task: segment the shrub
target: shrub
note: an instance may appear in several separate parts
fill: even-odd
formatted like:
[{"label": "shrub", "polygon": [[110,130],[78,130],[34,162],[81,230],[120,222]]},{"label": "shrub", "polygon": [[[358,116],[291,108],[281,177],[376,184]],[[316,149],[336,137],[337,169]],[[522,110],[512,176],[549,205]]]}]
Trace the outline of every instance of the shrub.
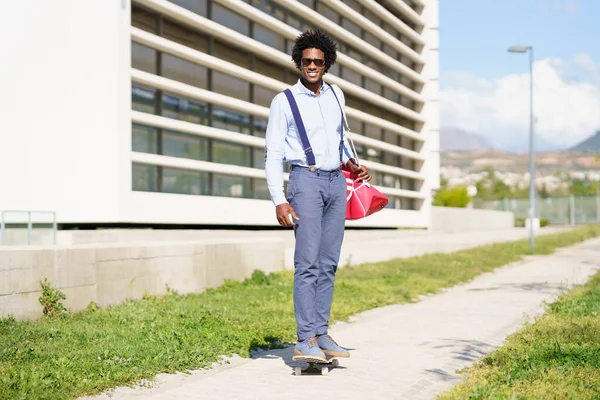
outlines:
[{"label": "shrub", "polygon": [[435,195],[433,204],[434,206],[451,207],[465,208],[471,202],[471,198],[468,193],[467,187],[462,185],[457,186],[441,188]]}]

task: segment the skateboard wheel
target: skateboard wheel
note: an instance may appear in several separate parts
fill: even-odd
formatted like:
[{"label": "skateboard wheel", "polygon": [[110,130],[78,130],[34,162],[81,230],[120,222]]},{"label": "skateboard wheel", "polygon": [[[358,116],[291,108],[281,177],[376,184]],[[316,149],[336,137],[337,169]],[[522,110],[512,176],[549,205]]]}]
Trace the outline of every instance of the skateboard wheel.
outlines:
[{"label": "skateboard wheel", "polygon": [[321,368],[321,374],[324,376],[328,375],[329,370],[328,367],[324,366],[322,367]]},{"label": "skateboard wheel", "polygon": [[332,361],[332,366],[334,367],[338,367],[339,365],[339,360],[335,359],[333,360]]},{"label": "skateboard wheel", "polygon": [[302,370],[301,367],[295,367],[295,374],[296,376],[300,376],[302,374]]}]

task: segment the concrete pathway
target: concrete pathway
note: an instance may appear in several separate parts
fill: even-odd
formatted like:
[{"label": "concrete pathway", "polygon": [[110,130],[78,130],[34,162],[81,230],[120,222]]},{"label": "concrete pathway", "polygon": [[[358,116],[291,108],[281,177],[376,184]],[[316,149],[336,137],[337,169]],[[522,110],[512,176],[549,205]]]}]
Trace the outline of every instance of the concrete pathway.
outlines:
[{"label": "concrete pathway", "polygon": [[112,393],[94,397],[94,399],[154,399],[158,400],[177,399],[300,399],[330,397],[345,399],[429,399],[461,380],[454,371],[472,363],[501,344],[505,337],[519,328],[526,317],[538,314],[543,310],[541,303],[555,299],[558,294],[574,285],[583,283],[596,271],[600,269],[600,239],[595,239],[544,257],[534,257],[480,276],[468,283],[451,288],[440,294],[427,297],[418,303],[384,307],[364,313],[354,318],[352,322],[336,324],[330,331],[339,343],[353,349],[351,358],[341,362],[341,367],[331,370],[328,376],[294,376],[291,349],[257,353],[253,359],[232,358],[230,364],[186,375],[163,375],[158,377],[159,385],[151,389],[135,389],[121,388]]}]

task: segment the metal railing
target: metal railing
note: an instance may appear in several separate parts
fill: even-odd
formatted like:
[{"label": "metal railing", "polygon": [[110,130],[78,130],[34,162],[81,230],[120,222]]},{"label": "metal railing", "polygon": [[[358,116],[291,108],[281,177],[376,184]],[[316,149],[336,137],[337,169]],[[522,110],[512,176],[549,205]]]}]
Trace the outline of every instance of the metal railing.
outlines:
[{"label": "metal railing", "polygon": [[12,214],[27,214],[27,244],[30,245],[32,241],[32,232],[34,223],[39,224],[48,224],[51,222],[35,222],[32,218],[32,214],[52,215],[52,228],[53,244],[56,244],[57,240],[57,231],[56,212],[52,211],[22,210],[5,210],[0,213],[0,246],[4,246],[6,239],[7,224],[14,224],[25,223],[12,218],[8,223],[6,216]]},{"label": "metal railing", "polygon": [[[600,223],[600,196],[569,196],[562,197],[537,198],[535,210],[538,218],[545,219],[551,224],[569,224]],[[509,211],[513,212],[515,218],[528,218],[529,200],[524,198],[514,199],[505,198],[504,199],[485,201],[477,200],[472,203],[475,208],[504,211]]]}]

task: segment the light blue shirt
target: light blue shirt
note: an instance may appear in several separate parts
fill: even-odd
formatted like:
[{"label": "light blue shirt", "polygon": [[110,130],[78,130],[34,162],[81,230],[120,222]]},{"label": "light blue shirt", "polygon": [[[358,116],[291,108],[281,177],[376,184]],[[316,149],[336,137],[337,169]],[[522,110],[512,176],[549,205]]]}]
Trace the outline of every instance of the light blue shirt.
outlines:
[{"label": "light blue shirt", "polygon": [[[315,157],[316,168],[324,170],[333,170],[340,167],[340,138],[343,128],[343,119],[337,100],[329,85],[325,84],[321,87],[319,96],[304,86],[300,80],[291,88],[304,124],[307,135]],[[289,103],[283,92],[276,95],[271,104],[269,118],[266,133],[265,166],[267,183],[271,198],[276,207],[280,204],[287,203],[283,183],[283,162],[289,163],[293,165],[308,166],[306,158]],[[341,162],[346,163],[352,154],[345,135],[344,136],[344,149]],[[337,86],[332,85],[343,109],[345,105],[345,99],[342,91]]]}]

